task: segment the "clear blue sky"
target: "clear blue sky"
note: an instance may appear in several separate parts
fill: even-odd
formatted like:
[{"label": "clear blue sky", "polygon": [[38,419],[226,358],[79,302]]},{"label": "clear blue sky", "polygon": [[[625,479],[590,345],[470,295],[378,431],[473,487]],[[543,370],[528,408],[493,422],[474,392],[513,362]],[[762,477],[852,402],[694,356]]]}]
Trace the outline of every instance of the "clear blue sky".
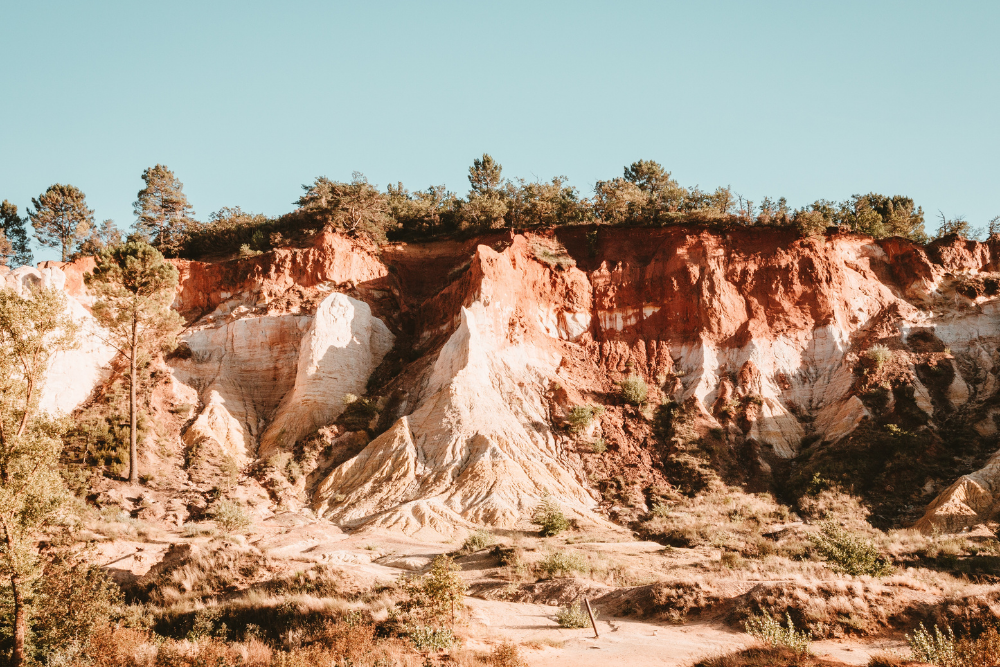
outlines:
[{"label": "clear blue sky", "polygon": [[624,164],[642,158],[659,160],[683,185],[728,186],[751,198],[786,196],[793,205],[871,191],[912,196],[926,210],[930,229],[938,208],[981,225],[1000,212],[1000,2],[363,2],[0,2],[0,195],[24,208],[51,183],[68,181],[84,190],[97,217],[129,226],[143,168],[163,162],[178,174],[200,219],[224,205],[275,215],[290,210],[302,184],[320,175],[346,180],[358,169],[381,187],[401,179],[411,190],[441,183],[464,194],[466,169],[474,157],[488,151],[504,165],[504,175],[547,178],[563,173],[587,195],[596,180],[619,175]]}]

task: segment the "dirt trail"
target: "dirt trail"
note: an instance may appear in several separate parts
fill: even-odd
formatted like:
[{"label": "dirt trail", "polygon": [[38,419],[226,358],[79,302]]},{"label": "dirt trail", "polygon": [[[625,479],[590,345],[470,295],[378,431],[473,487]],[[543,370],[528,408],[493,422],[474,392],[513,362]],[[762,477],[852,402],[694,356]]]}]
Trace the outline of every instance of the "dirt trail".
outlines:
[{"label": "dirt trail", "polygon": [[[508,639],[525,646],[523,653],[531,667],[572,665],[582,667],[608,667],[612,665],[628,665],[632,667],[661,666],[684,667],[703,657],[735,651],[751,643],[749,636],[717,623],[693,623],[682,626],[613,618],[598,619],[599,638],[594,639],[591,628],[570,630],[559,627],[554,618],[556,608],[547,605],[491,601],[469,598],[465,600],[471,611],[469,648],[486,650],[490,643]],[[902,641],[882,640],[864,644],[853,640],[813,642],[813,651],[817,656],[854,665],[865,665],[872,653],[902,648]]]}]

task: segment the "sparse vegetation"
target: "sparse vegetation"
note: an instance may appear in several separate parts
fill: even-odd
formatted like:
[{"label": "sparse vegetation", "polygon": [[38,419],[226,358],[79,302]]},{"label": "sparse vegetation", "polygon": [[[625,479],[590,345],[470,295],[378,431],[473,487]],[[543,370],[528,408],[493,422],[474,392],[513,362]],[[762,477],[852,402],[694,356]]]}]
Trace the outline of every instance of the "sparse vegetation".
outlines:
[{"label": "sparse vegetation", "polygon": [[536,508],[532,517],[532,521],[535,525],[539,526],[542,536],[549,537],[554,536],[566,530],[570,527],[569,521],[564,514],[556,501],[550,494],[546,494]]},{"label": "sparse vegetation", "polygon": [[618,386],[621,397],[628,404],[636,406],[642,405],[647,401],[648,395],[648,387],[644,379],[638,375],[633,374],[618,382]]},{"label": "sparse vegetation", "polygon": [[247,528],[252,524],[252,520],[245,507],[240,503],[236,501],[228,499],[221,499],[212,506],[210,513],[211,518],[215,521],[216,525],[225,533],[232,533]]},{"label": "sparse vegetation", "polygon": [[880,369],[893,358],[893,352],[886,345],[874,345],[865,351],[865,356],[872,361],[877,369]]},{"label": "sparse vegetation", "polygon": [[537,564],[537,571],[544,576],[551,577],[568,576],[578,572],[586,572],[588,568],[586,562],[580,554],[566,551],[556,551],[547,555],[542,561]]},{"label": "sparse vegetation", "polygon": [[810,639],[808,632],[796,630],[790,615],[786,615],[786,625],[784,626],[769,614],[766,613],[749,618],[744,625],[746,632],[768,646],[779,648],[786,648],[798,653],[804,654],[809,653]]},{"label": "sparse vegetation", "polygon": [[586,430],[591,424],[594,418],[605,412],[602,406],[589,405],[573,406],[568,415],[567,418],[571,432],[577,433]]},{"label": "sparse vegetation", "polygon": [[833,568],[842,573],[857,576],[863,575],[879,577],[886,576],[892,572],[892,567],[887,558],[880,553],[876,544],[864,535],[848,530],[830,521],[822,523],[820,534],[810,535],[810,540],[820,554]]},{"label": "sparse vegetation", "polygon": [[588,614],[581,606],[580,602],[578,601],[570,605],[559,610],[556,616],[557,621],[561,627],[572,629],[584,628],[591,625],[590,619]]},{"label": "sparse vegetation", "polygon": [[463,545],[462,550],[469,553],[473,553],[489,547],[493,546],[496,541],[495,537],[490,531],[483,529],[479,529],[468,536]]}]

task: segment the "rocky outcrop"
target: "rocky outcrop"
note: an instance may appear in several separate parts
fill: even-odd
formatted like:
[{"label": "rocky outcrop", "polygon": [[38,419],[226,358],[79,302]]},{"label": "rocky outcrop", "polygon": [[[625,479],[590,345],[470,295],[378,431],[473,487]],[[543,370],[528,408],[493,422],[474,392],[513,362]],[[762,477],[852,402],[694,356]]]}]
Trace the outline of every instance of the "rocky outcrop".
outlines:
[{"label": "rocky outcrop", "polygon": [[[379,435],[357,454],[317,480],[311,503],[318,512],[346,526],[377,526],[440,534],[476,524],[517,526],[545,492],[553,493],[569,512],[591,521],[599,495],[586,478],[561,421],[575,403],[616,403],[616,382],[633,373],[645,378],[653,397],[695,406],[732,447],[748,442],[761,457],[791,458],[804,442],[837,442],[874,417],[857,391],[859,358],[874,342],[912,347],[923,336],[938,346],[934,378],[908,366],[914,408],[932,420],[968,415],[984,439],[998,433],[990,402],[999,390],[997,354],[1000,290],[990,272],[1000,269],[1000,245],[947,238],[923,247],[902,239],[873,239],[843,232],[800,239],[793,231],[770,228],[723,231],[677,226],[660,228],[569,227],[538,234],[497,233],[478,239],[370,248],[342,235],[320,234],[310,248],[276,250],[257,257],[216,263],[177,261],[181,279],[175,305],[189,321],[181,346],[169,361],[177,391],[199,407],[183,436],[187,445],[242,462],[287,451],[342,413],[345,394],[369,394],[383,410]],[[950,486],[931,506],[921,526],[955,527],[992,518],[997,478],[993,461]],[[12,280],[63,280],[83,323],[89,317],[81,267],[74,264],[24,271]],[[80,391],[97,381],[110,356],[96,346],[68,365],[85,369],[86,383],[55,381],[58,391]],[[614,433],[636,439],[620,446],[634,453],[653,445],[616,422]],[[45,399],[66,408],[80,399],[67,394]]]},{"label": "rocky outcrop", "polygon": [[86,296],[82,281],[82,272],[73,270],[78,267],[70,265],[70,271],[64,271],[62,267],[68,265],[45,262],[37,268],[21,267],[3,276],[4,286],[23,296],[33,287],[61,289],[66,295],[66,304],[69,317],[79,327],[74,348],[58,352],[51,358],[38,407],[52,414],[69,414],[89,397],[94,388],[108,376],[110,363],[116,354],[115,350],[104,342],[101,329],[87,308],[92,302]]}]

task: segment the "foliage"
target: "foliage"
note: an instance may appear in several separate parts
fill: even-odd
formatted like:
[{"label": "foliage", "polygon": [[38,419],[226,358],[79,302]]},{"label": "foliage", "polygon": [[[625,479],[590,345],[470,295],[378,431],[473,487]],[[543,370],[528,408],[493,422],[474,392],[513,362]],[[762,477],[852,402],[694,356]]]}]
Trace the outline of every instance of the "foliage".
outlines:
[{"label": "foliage", "polygon": [[54,184],[38,197],[31,199],[34,209],[27,212],[35,232],[35,237],[41,245],[61,249],[61,259],[66,262],[76,248],[85,238],[93,222],[93,210],[87,207],[84,193],[72,185]]},{"label": "foliage", "polygon": [[56,519],[58,510],[65,497],[64,485],[57,469],[63,425],[38,409],[45,373],[52,355],[72,346],[75,328],[66,314],[65,297],[56,289],[37,289],[25,297],[4,288],[0,293],[0,576],[10,582],[14,611],[14,635],[13,664],[22,664],[27,627],[27,601],[34,581],[40,573],[37,552],[37,541],[40,533]]},{"label": "foliage", "polygon": [[963,215],[951,219],[947,218],[943,212],[939,210],[939,226],[935,238],[939,239],[949,235],[955,234],[963,238],[972,239],[978,239],[982,237],[984,230],[981,228],[973,228]]},{"label": "foliage", "polygon": [[137,448],[137,394],[140,370],[139,356],[173,348],[176,336],[182,327],[182,318],[170,308],[178,280],[178,270],[163,258],[159,251],[144,242],[134,241],[104,248],[98,256],[94,271],[85,275],[85,282],[97,297],[93,309],[94,316],[107,332],[106,342],[124,356],[129,362],[130,393],[129,398],[130,426],[129,481],[134,484],[139,480]]},{"label": "foliage", "polygon": [[874,345],[865,351],[865,356],[873,362],[877,369],[881,369],[884,364],[891,360],[893,356],[892,352],[886,345]]},{"label": "foliage", "polygon": [[406,634],[417,650],[445,650],[451,648],[457,641],[452,629],[421,625],[415,625],[407,628]]},{"label": "foliage", "polygon": [[78,259],[82,257],[95,256],[104,248],[110,246],[120,244],[122,240],[121,232],[112,219],[107,219],[102,222],[100,226],[93,226],[90,231],[89,235],[83,240],[71,257],[73,259]]},{"label": "foliage", "polygon": [[[585,628],[591,625],[589,614],[582,609],[581,605],[578,600],[571,605],[560,609],[556,615],[556,620],[561,627],[573,629]],[[598,613],[594,613],[596,619]]]},{"label": "foliage", "polygon": [[569,521],[563,513],[557,502],[550,494],[546,493],[541,499],[540,503],[534,510],[532,518],[532,523],[539,526],[541,534],[546,537],[554,536],[566,530],[570,527]]},{"label": "foliage", "polygon": [[893,569],[887,558],[881,554],[876,544],[870,539],[860,534],[847,530],[831,520],[821,524],[820,534],[809,535],[809,539],[820,554],[838,572],[855,576],[863,575],[881,577],[890,574]]},{"label": "foliage", "polygon": [[632,405],[639,406],[645,403],[648,397],[648,388],[644,379],[640,375],[632,374],[617,383],[621,397],[627,403]]},{"label": "foliage", "polygon": [[247,528],[252,524],[252,520],[245,507],[242,503],[229,499],[221,499],[216,501],[210,510],[209,515],[223,532],[228,533],[232,533]]},{"label": "foliage", "polygon": [[489,654],[481,658],[482,662],[491,667],[529,667],[521,656],[518,646],[513,643],[505,641],[495,646]]},{"label": "foliage", "polygon": [[905,635],[913,657],[917,661],[945,667],[977,667],[1000,664],[1000,633],[995,626],[990,626],[977,637],[967,637],[957,640],[952,629],[946,625],[944,632],[935,624],[933,635],[921,624],[912,635]]},{"label": "foliage", "polygon": [[208,222],[190,225],[186,229],[185,240],[179,252],[180,256],[194,258],[217,253],[229,254],[236,253],[244,257],[259,254],[283,243],[286,235],[290,236],[309,226],[309,221],[293,214],[277,219],[260,214],[247,212],[237,207],[224,207],[211,214]]},{"label": "foliage", "polygon": [[580,406],[574,406],[570,411],[567,417],[571,431],[578,432],[585,430],[589,427],[594,417],[598,416],[604,412],[603,406],[585,405]]},{"label": "foliage", "polygon": [[138,194],[133,206],[136,217],[135,230],[143,239],[148,239],[153,246],[168,256],[175,256],[186,240],[191,227],[197,224],[191,219],[194,213],[183,191],[183,185],[170,169],[163,165],[158,164],[144,170],[142,176],[145,186]]},{"label": "foliage", "polygon": [[33,257],[26,227],[27,219],[18,215],[18,207],[5,199],[0,205],[0,227],[3,233],[3,237],[9,246],[3,245],[4,263],[12,268],[33,264]]},{"label": "foliage", "polygon": [[347,430],[354,431],[367,430],[373,419],[378,416],[380,412],[377,401],[352,394],[345,394],[343,400],[346,407],[339,420]]},{"label": "foliage", "polygon": [[484,529],[480,529],[469,535],[466,539],[461,550],[471,553],[493,546],[496,540],[495,536],[489,531]]},{"label": "foliage", "polygon": [[592,452],[596,454],[600,454],[604,453],[607,449],[607,445],[604,438],[598,438],[592,442],[590,446]]},{"label": "foliage", "polygon": [[421,577],[408,580],[404,584],[404,588],[409,598],[407,606],[421,611],[425,617],[437,624],[449,618],[454,623],[456,613],[462,610],[466,586],[464,581],[458,573],[460,569],[451,557],[443,554],[435,558],[428,573]]},{"label": "foliage", "polygon": [[117,617],[122,600],[121,591],[102,569],[85,562],[84,554],[62,550],[49,555],[44,566],[44,571],[32,600],[31,649],[38,660],[52,662],[52,657],[59,655],[71,655],[85,649],[94,633]]},{"label": "foliage", "polygon": [[786,614],[787,627],[783,627],[779,621],[766,613],[751,617],[745,622],[745,629],[748,634],[770,646],[788,648],[798,653],[809,654],[810,638],[808,631],[796,631],[790,615]]},{"label": "foliage", "polygon": [[354,172],[351,183],[336,182],[324,177],[317,178],[312,185],[303,185],[305,192],[296,203],[301,211],[312,215],[322,224],[328,228],[340,230],[354,236],[365,236],[377,242],[386,240],[386,232],[395,224],[388,212],[389,208],[387,196],[381,193],[359,172]]},{"label": "foliage", "polygon": [[569,576],[576,572],[584,572],[587,568],[587,563],[579,553],[562,551],[556,551],[547,555],[537,566],[538,570],[545,576],[550,577]]}]

